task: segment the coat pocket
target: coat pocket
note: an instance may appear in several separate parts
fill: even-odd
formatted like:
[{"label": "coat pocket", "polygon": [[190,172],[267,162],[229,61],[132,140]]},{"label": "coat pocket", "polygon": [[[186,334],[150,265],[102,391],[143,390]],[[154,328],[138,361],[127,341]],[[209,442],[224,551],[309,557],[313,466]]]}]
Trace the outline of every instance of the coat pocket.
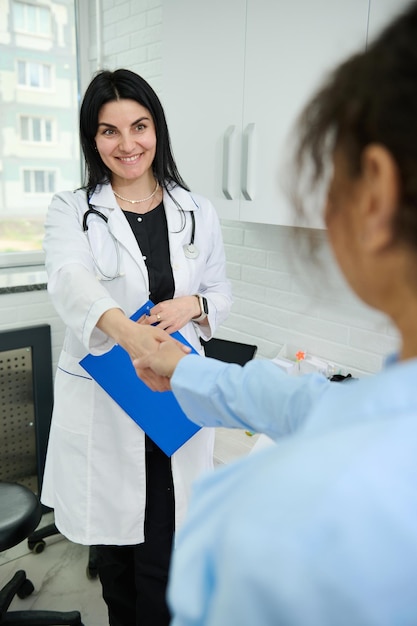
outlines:
[{"label": "coat pocket", "polygon": [[79,359],[74,357],[66,352],[62,351],[58,364],[55,380],[53,420],[56,425],[69,431],[81,434],[87,434],[90,430],[90,426],[93,415],[94,395],[95,383],[89,374],[83,369],[79,363]]}]

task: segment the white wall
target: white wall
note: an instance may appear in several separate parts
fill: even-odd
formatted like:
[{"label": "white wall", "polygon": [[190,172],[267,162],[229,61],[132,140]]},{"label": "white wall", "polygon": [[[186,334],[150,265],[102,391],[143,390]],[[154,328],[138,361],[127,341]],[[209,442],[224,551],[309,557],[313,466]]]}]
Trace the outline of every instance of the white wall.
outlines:
[{"label": "white wall", "polygon": [[[295,241],[292,228],[227,221],[222,223],[228,266],[228,274],[231,279],[235,300],[230,317],[216,335],[220,337],[255,343],[259,346],[258,356],[270,358],[276,356],[283,344],[289,343],[341,365],[354,374],[374,372],[380,369],[385,355],[397,348],[397,337],[387,320],[369,310],[355,299],[334,269],[326,248],[323,254],[327,273],[315,268],[310,261],[304,261],[301,253],[309,239],[310,231],[300,231]],[[160,87],[162,11],[160,0],[102,0],[102,45],[96,45],[95,2],[88,2],[88,23],[89,41],[86,50],[91,75],[97,68],[96,52],[101,50],[103,66],[108,68],[127,67],[142,74],[158,92]],[[55,362],[58,346],[62,339],[62,326],[54,313],[45,293],[39,292],[1,296],[2,313],[0,327],[22,326],[42,322],[51,322]],[[321,243],[325,235],[319,231],[314,235]]]},{"label": "white wall", "polygon": [[[297,230],[285,227],[233,222],[222,222],[223,232],[228,262],[228,274],[231,280],[235,299],[231,315],[217,336],[257,344],[260,355],[269,358],[275,357],[283,344],[290,344],[342,366],[342,374],[345,370],[357,375],[378,371],[382,366],[385,356],[398,348],[398,337],[387,319],[362,304],[345,284],[332,259],[323,231]],[[308,253],[311,236],[315,239],[319,247],[316,260],[310,261]]]}]

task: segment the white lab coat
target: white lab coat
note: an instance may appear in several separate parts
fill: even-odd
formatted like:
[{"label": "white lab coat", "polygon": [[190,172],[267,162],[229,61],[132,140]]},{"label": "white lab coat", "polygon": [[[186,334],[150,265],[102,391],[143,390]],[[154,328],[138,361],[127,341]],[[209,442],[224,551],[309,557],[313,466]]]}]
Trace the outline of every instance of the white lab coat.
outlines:
[{"label": "white lab coat", "polygon": [[[108,217],[108,225],[99,217],[89,215],[88,220],[90,245],[81,225],[87,206],[85,190],[68,191],[56,194],[53,198],[46,219],[44,246],[48,276],[48,290],[55,308],[67,326],[64,343],[55,379],[55,401],[45,469],[41,501],[55,510],[55,522],[60,531],[72,541],[88,545],[97,544],[130,545],[144,541],[145,480],[144,432],[86,373],[78,362],[88,353],[101,354],[112,348],[114,342],[95,326],[98,320],[107,309],[119,307],[130,317],[149,297],[149,283],[145,263],[128,222],[117,204],[110,185],[105,184],[90,197],[90,204]],[[206,295],[209,306],[209,328],[190,322],[180,331],[200,353],[199,335],[207,339],[227,316],[232,303],[230,286],[226,276],[224,251],[219,220],[209,200],[174,186],[171,193],[184,211],[183,215],[164,189],[163,197],[167,219],[171,260],[175,284],[175,297],[199,293]],[[213,429],[202,429],[172,456],[177,530],[184,517],[191,484],[198,475],[212,467],[214,436]],[[182,246],[190,242],[192,222],[189,211],[195,214],[195,242],[200,252],[196,259],[187,259]],[[114,276],[117,272],[116,246],[109,233],[113,234],[119,245],[121,276],[105,282],[100,272]],[[98,269],[93,259],[92,251],[97,261]]]}]

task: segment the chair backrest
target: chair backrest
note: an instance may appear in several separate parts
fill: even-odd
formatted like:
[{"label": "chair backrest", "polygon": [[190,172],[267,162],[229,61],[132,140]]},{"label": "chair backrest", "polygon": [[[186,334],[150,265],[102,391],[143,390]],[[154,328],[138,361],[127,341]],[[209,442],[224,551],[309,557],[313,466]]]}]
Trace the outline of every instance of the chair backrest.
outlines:
[{"label": "chair backrest", "polygon": [[206,356],[230,363],[236,363],[240,365],[244,365],[249,361],[254,358],[257,350],[257,346],[218,338],[213,338],[208,341],[201,340]]}]

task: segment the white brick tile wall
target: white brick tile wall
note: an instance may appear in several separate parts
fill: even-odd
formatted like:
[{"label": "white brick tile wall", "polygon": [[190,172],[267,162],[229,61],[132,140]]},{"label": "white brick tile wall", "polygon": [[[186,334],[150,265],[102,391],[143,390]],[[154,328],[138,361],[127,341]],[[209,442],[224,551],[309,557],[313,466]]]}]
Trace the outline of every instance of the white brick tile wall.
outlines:
[{"label": "white brick tile wall", "polygon": [[[298,247],[307,249],[311,233],[306,230],[298,232],[295,240],[293,230],[285,227],[226,222],[224,226],[226,257],[233,259],[233,272],[229,272],[235,298],[231,315],[217,334],[221,337],[258,344],[258,355],[269,358],[276,356],[284,344],[290,344],[334,362],[344,370],[359,375],[376,371],[381,368],[386,355],[398,349],[398,335],[386,318],[367,307],[354,296],[334,266],[328,247],[322,249],[320,256],[326,264],[322,267],[297,254]],[[266,269],[259,266],[264,253],[268,261]],[[313,233],[314,237],[325,242],[325,233]]]}]

